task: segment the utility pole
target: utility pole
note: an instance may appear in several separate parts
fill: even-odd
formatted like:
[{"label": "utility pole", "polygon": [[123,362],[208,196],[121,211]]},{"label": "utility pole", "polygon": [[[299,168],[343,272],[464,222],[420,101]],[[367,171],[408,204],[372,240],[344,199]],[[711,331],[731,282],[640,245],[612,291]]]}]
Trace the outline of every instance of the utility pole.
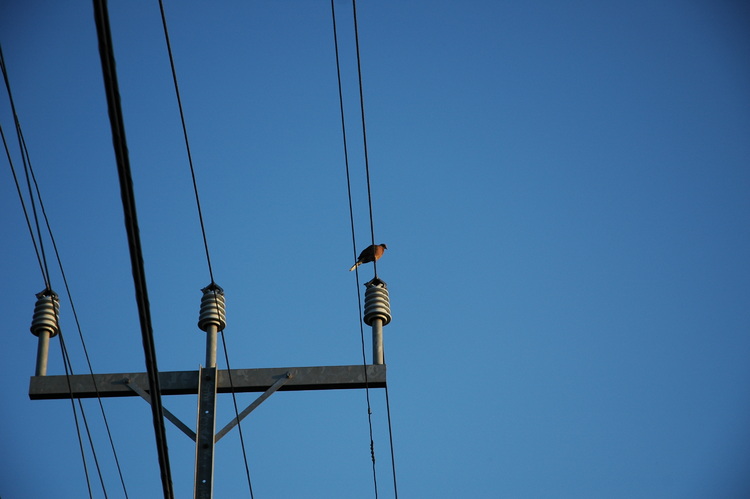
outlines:
[{"label": "utility pole", "polygon": [[[366,284],[364,322],[372,327],[373,339],[373,364],[332,366],[218,370],[216,365],[217,333],[226,327],[224,291],[217,285],[213,284],[203,289],[198,325],[207,334],[206,347],[206,366],[200,366],[198,371],[158,372],[161,396],[198,394],[198,411],[197,426],[194,432],[168,410],[163,409],[164,417],[196,443],[194,499],[209,499],[213,497],[214,450],[216,443],[276,391],[382,388],[386,387],[386,367],[384,363],[382,327],[392,321],[386,283],[376,278]],[[57,295],[50,289],[38,294],[30,331],[38,338],[39,343],[35,375],[30,380],[29,397],[33,400],[139,396],[151,405],[147,373],[126,373],[46,376],[49,339],[59,332],[59,303]],[[216,433],[216,396],[221,393],[263,392],[260,396]]]}]

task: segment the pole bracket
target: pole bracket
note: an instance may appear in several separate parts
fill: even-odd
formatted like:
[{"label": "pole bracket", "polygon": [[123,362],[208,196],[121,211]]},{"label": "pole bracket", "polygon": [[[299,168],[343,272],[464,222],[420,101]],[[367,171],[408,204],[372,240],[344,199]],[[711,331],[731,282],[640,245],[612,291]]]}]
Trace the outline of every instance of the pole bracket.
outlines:
[{"label": "pole bracket", "polygon": [[[165,418],[171,422],[179,429],[188,436],[191,440],[196,441],[196,433],[194,432],[183,423],[173,414],[165,408],[162,408]],[[122,382],[134,392],[144,399],[147,403],[152,404],[150,395],[143,389],[135,383],[130,381],[131,380],[127,378]]]},{"label": "pole bracket", "polygon": [[276,391],[289,381],[293,379],[296,374],[292,371],[287,371],[285,375],[281,377],[275,382],[262,394],[253,402],[216,434],[214,442],[217,442],[239,423],[243,419],[247,416]]}]

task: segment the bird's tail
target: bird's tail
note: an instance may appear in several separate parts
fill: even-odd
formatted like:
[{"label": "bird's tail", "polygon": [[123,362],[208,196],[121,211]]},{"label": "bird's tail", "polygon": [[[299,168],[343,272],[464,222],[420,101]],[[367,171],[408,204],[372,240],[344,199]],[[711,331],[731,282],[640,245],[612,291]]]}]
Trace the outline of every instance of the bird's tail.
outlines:
[{"label": "bird's tail", "polygon": [[349,270],[349,271],[353,271],[356,268],[361,265],[362,262],[356,262]]}]

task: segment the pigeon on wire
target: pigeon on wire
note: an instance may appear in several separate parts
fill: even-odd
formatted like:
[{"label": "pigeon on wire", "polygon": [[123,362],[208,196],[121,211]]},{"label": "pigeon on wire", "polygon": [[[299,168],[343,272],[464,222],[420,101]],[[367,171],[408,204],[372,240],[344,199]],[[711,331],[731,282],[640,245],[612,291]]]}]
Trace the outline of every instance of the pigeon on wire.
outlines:
[{"label": "pigeon on wire", "polygon": [[387,248],[386,244],[380,244],[376,245],[371,245],[364,249],[360,254],[357,260],[353,266],[348,271],[352,271],[356,268],[362,264],[372,262],[379,259]]}]

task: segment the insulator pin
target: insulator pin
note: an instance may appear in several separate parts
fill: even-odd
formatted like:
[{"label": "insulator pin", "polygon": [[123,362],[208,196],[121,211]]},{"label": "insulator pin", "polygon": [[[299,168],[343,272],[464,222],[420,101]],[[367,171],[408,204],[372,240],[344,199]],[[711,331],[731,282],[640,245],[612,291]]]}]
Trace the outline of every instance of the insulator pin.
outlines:
[{"label": "insulator pin", "polygon": [[225,299],[223,289],[216,284],[212,284],[202,289],[203,295],[201,302],[198,326],[203,331],[208,332],[209,326],[213,325],[222,331],[226,326]]},{"label": "insulator pin", "polygon": [[364,321],[367,325],[372,326],[375,319],[381,319],[383,327],[391,321],[391,317],[389,301],[389,296],[386,283],[377,278],[366,284],[367,288],[365,294]]},{"label": "insulator pin", "polygon": [[59,318],[59,299],[57,294],[49,289],[36,294],[37,299],[34,310],[33,317],[30,329],[31,333],[38,337],[43,332],[48,332],[50,339],[59,333],[58,316]]}]

